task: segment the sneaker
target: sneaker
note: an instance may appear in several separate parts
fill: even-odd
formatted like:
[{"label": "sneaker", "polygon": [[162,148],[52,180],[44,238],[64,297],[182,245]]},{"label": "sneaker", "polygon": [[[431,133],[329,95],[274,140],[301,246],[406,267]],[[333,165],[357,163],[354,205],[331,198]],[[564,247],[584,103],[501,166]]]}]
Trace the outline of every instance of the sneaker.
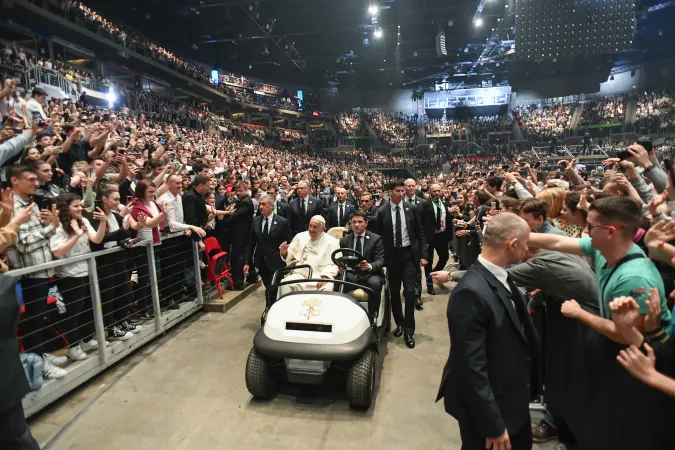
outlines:
[{"label": "sneaker", "polygon": [[74,361],[80,361],[84,360],[88,358],[88,356],[83,350],[79,344],[78,346],[74,346],[69,348],[68,353],[68,358]]},{"label": "sneaker", "polygon": [[61,366],[67,362],[68,358],[64,356],[56,356],[52,354],[46,353],[45,352],[42,356],[44,361],[47,362],[47,361],[53,365],[57,366]]},{"label": "sneaker", "polygon": [[134,314],[126,319],[126,323],[127,323],[133,326],[137,326],[141,324],[142,323],[142,319],[138,315]]},{"label": "sneaker", "polygon": [[63,369],[52,364],[49,360],[45,359],[43,369],[43,374],[44,378],[49,379],[58,379],[63,377],[67,375],[67,371]]},{"label": "sneaker", "polygon": [[135,334],[141,331],[143,327],[140,325],[134,325],[127,321],[124,321],[119,327],[122,331],[129,332],[133,334]]},{"label": "sneaker", "polygon": [[130,279],[130,283],[133,285],[137,285],[138,283],[138,273],[135,271],[133,271]]},{"label": "sneaker", "polygon": [[542,419],[538,425],[532,425],[532,431],[533,441],[537,443],[542,443],[550,441],[556,439],[558,436],[557,430],[550,424],[545,420]]},{"label": "sneaker", "polygon": [[[98,349],[98,342],[96,339],[92,339],[86,342],[84,341],[81,342],[81,347],[83,351],[94,351]],[[110,344],[106,341],[104,341],[104,347],[106,347]]]},{"label": "sneaker", "polygon": [[115,326],[108,330],[108,339],[116,341],[123,341],[129,339],[134,335],[130,332],[124,331],[119,326]]}]

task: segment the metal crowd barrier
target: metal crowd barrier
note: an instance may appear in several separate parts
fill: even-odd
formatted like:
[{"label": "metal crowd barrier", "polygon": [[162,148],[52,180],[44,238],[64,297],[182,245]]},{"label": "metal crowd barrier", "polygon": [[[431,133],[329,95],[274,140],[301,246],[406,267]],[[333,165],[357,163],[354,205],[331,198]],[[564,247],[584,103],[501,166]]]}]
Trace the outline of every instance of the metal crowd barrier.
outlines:
[{"label": "metal crowd barrier", "polygon": [[[24,312],[19,323],[20,337],[24,345],[24,352],[31,353],[32,348],[26,348],[26,336],[21,333],[22,326],[29,320],[39,320],[41,325],[31,332],[40,333],[39,344],[44,352],[60,355],[67,346],[77,344],[67,341],[66,335],[75,330],[79,330],[78,342],[84,337],[93,337],[97,342],[97,348],[89,351],[87,359],[76,361],[69,360],[61,367],[68,373],[60,379],[45,379],[41,388],[28,394],[23,400],[26,417],[31,416],[75,389],[106,369],[200,310],[203,304],[203,297],[198,243],[180,233],[161,237],[162,245],[153,245],[152,241],[142,241],[130,249],[118,247],[20,269],[8,271],[5,275],[12,276],[25,288],[25,277],[35,273],[79,262],[86,262],[90,303],[85,299],[66,300],[69,294],[68,290],[58,292],[67,308],[81,306],[76,318],[77,328],[62,329],[68,321],[55,305],[47,305],[43,312],[29,318]],[[106,342],[106,324],[108,329],[128,319],[135,305],[134,315],[141,314],[150,307],[155,313],[153,319],[147,319],[141,323],[142,328],[127,339]],[[182,287],[186,280],[189,284],[194,280],[195,296],[184,297]],[[138,278],[135,292],[130,293],[132,268],[137,270]],[[173,307],[165,304],[167,297],[176,297]],[[122,283],[115,284],[107,278],[111,276]],[[130,295],[130,300],[121,299],[121,295]],[[31,278],[33,284],[43,279]],[[44,282],[54,285],[50,280],[44,277]],[[28,305],[24,296],[24,307]]]}]

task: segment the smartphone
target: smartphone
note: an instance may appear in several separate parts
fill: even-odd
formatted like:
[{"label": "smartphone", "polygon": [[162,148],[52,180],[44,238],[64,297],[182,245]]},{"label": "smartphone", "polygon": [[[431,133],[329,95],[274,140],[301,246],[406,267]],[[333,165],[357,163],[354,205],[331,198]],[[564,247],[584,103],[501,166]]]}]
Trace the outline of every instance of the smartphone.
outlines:
[{"label": "smartphone", "polygon": [[123,155],[125,155],[126,151],[127,150],[122,149],[118,149],[118,154]]},{"label": "smartphone", "polygon": [[671,182],[675,181],[675,173],[673,170],[673,165],[671,160],[667,158],[662,161],[668,175],[669,175],[670,179]]},{"label": "smartphone", "polygon": [[165,145],[167,141],[165,139],[161,138],[160,137],[159,142],[161,145]]},{"label": "smartphone", "polygon": [[96,169],[91,169],[90,172],[90,177],[94,177],[96,174]]},{"label": "smartphone", "polygon": [[456,201],[457,199],[458,193],[456,192],[451,192],[450,194]]},{"label": "smartphone", "polygon": [[52,204],[52,199],[48,197],[40,196],[35,199],[39,210],[51,210]]},{"label": "smartphone", "polygon": [[63,118],[64,122],[69,122],[69,118],[70,119],[69,113],[65,112],[63,114]]},{"label": "smartphone", "polygon": [[620,160],[625,160],[633,156],[627,149],[625,150],[619,151],[617,155]]},{"label": "smartphone", "polygon": [[105,122],[110,121],[110,115],[109,113],[105,113],[103,116],[103,121]]},{"label": "smartphone", "polygon": [[540,161],[538,161],[534,163],[533,168],[537,169],[539,168],[541,164]]},{"label": "smartphone", "polygon": [[42,125],[44,124],[44,120],[42,116],[39,112],[35,111],[31,113],[34,122],[40,125]]}]

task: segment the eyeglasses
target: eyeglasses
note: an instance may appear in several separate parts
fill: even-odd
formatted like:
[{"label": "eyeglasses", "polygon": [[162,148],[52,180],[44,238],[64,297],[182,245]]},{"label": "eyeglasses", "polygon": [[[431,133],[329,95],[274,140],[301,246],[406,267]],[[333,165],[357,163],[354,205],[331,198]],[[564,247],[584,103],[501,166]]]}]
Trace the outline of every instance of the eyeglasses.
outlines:
[{"label": "eyeglasses", "polygon": [[615,231],[619,229],[621,229],[625,227],[621,225],[598,225],[587,223],[588,229],[590,234],[594,228],[598,228],[611,229]]}]

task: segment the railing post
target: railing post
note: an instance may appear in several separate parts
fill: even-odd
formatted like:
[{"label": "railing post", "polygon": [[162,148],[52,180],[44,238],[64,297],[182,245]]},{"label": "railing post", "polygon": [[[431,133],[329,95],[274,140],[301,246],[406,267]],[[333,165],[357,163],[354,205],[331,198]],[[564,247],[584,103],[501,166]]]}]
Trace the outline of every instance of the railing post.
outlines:
[{"label": "railing post", "polygon": [[202,286],[201,273],[199,251],[199,247],[197,241],[192,240],[191,244],[194,263],[194,270],[195,286],[197,294],[197,302],[199,306],[202,306],[204,302]]},{"label": "railing post", "polygon": [[106,342],[105,337],[105,327],[103,317],[101,296],[100,295],[100,288],[98,280],[97,268],[95,256],[87,260],[89,272],[89,281],[95,329],[96,339],[98,344],[99,359],[102,365],[107,365],[107,355],[105,351],[105,346]]},{"label": "railing post", "polygon": [[159,293],[158,276],[157,278],[154,250],[152,241],[146,245],[147,252],[148,266],[150,285],[153,305],[155,326],[157,332],[162,332],[161,314]]}]

